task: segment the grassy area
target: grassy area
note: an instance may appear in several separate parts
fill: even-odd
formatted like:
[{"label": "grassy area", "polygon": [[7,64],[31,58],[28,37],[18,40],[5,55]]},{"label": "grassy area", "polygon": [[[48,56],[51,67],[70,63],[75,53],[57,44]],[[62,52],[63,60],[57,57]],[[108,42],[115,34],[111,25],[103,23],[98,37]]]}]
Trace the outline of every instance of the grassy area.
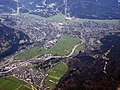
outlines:
[{"label": "grassy area", "polygon": [[32,48],[16,56],[15,58],[18,59],[22,60],[27,59],[33,58],[34,56],[41,55],[45,54],[46,50],[46,49],[38,47],[33,47],[35,48]]},{"label": "grassy area", "polygon": [[68,23],[72,24],[74,21],[73,19],[69,20],[66,20],[64,16],[61,16],[59,13],[58,15],[52,16],[46,19],[48,20],[57,22]]},{"label": "grassy area", "polygon": [[89,21],[93,21],[101,23],[105,23],[103,22],[108,23],[116,23],[120,21],[120,20],[114,20],[116,19],[110,20],[106,20],[92,19],[88,19],[76,18],[78,19],[73,18],[70,20],[66,20],[64,16],[60,15],[61,14],[56,15],[46,18],[36,15],[28,14],[24,13],[26,14],[20,14],[23,15],[36,18],[37,19],[42,19],[50,21],[60,22],[65,23],[71,23],[71,24],[78,21],[78,22],[81,21],[79,22]]},{"label": "grassy area", "polygon": [[32,17],[36,19],[47,19],[38,15],[35,15],[27,13],[22,13],[20,14],[21,16]]},{"label": "grassy area", "polygon": [[65,55],[69,54],[75,45],[81,42],[79,38],[75,38],[70,36],[62,36],[53,48],[50,49],[49,52],[54,55],[56,54],[59,55]]},{"label": "grassy area", "polygon": [[[31,90],[33,90],[29,88],[31,88],[30,85],[29,85],[22,81],[10,76],[11,77],[8,77],[0,78],[0,90]],[[17,89],[17,88],[18,88],[19,89]]]},{"label": "grassy area", "polygon": [[66,20],[65,17],[59,14],[52,16],[47,18],[36,15],[29,14],[25,13],[26,14],[20,14],[28,17],[32,17],[38,19],[42,19],[50,21],[55,22],[67,23],[71,23],[71,24],[75,21],[73,19],[69,20]]},{"label": "grassy area", "polygon": [[118,23],[120,20],[114,20],[116,19],[110,20],[106,20],[94,19],[86,19],[78,18],[74,20],[76,21],[80,22],[78,21],[83,22],[88,21],[92,21],[100,23]]},{"label": "grassy area", "polygon": [[66,36],[62,36],[58,41],[52,48],[48,49],[37,47],[32,48],[16,56],[16,59],[18,59],[22,60],[31,58],[38,55],[50,54],[55,55],[66,55],[70,53],[73,47],[77,44],[81,42],[79,38],[75,38],[70,36],[64,35]]},{"label": "grassy area", "polygon": [[44,82],[44,85],[50,89],[51,90],[53,89],[60,79],[65,73],[67,70],[67,65],[66,67],[65,63],[61,62],[60,63],[56,65],[48,71],[48,75]]}]

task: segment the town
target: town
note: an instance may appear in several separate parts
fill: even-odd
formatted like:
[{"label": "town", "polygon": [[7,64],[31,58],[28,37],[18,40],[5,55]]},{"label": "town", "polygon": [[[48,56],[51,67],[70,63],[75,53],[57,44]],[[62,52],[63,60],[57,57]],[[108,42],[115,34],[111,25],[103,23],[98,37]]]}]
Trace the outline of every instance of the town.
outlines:
[{"label": "town", "polygon": [[[71,23],[62,22],[52,21],[44,19],[32,17],[24,15],[18,15],[16,16],[13,15],[9,16],[5,16],[1,17],[3,18],[2,24],[3,24],[11,28],[13,28],[24,33],[29,36],[31,44],[32,45],[29,45],[24,49],[16,51],[14,54],[3,59],[5,61],[1,60],[0,65],[0,77],[8,76],[12,76],[27,83],[29,83],[34,86],[35,85],[34,89],[35,88],[37,87],[38,90],[44,88],[44,83],[45,79],[48,75],[47,71],[51,68],[57,63],[62,62],[62,63],[68,58],[72,57],[76,55],[75,50],[80,46],[82,46],[83,47],[78,50],[83,52],[86,50],[94,50],[98,49],[101,44],[100,39],[107,35],[112,35],[116,32],[119,32],[120,28],[120,22],[117,21],[113,23],[111,22],[92,20],[84,20],[86,21],[78,20],[74,21]],[[75,39],[77,43],[74,43],[73,46],[71,46],[70,50],[66,51],[65,55],[54,53],[54,54],[50,51],[61,39],[62,41],[61,37],[71,37],[71,42],[75,41]],[[19,57],[25,52],[32,52],[27,50],[33,50],[30,48],[32,48],[36,47],[40,47],[36,49],[42,48],[39,50],[41,50],[45,49],[43,54],[40,55],[39,53],[34,55],[30,58],[28,55],[29,58],[19,58],[18,60],[17,56]],[[23,43],[28,41],[26,40],[22,40],[18,43],[22,44]],[[67,39],[63,44],[66,42],[68,43],[68,47],[69,45],[69,41],[70,39]],[[48,80],[52,83],[54,81],[50,80]],[[76,38],[79,38],[78,42],[76,39]],[[65,63],[64,63],[65,65],[67,64]]]}]

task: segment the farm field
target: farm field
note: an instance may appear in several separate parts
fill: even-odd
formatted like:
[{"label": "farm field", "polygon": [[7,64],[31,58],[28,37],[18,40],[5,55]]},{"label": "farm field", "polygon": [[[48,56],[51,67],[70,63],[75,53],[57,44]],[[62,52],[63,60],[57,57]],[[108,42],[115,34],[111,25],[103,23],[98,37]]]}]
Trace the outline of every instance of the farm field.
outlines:
[{"label": "farm field", "polygon": [[45,86],[51,90],[52,90],[59,81],[62,76],[64,75],[67,70],[68,67],[67,67],[66,63],[62,62],[61,62],[57,64],[52,68],[48,71],[48,75],[45,80],[44,83]]},{"label": "farm field", "polygon": [[11,76],[7,77],[0,78],[0,90],[32,90],[29,84],[26,83],[20,80],[18,80],[18,79]]}]

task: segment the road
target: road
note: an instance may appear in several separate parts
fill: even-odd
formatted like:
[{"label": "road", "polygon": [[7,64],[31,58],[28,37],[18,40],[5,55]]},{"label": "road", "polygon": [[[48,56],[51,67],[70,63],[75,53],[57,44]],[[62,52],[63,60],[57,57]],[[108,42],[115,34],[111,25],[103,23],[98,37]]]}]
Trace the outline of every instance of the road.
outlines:
[{"label": "road", "polygon": [[46,37],[46,33],[40,30],[40,28],[32,27],[36,30],[41,31],[41,32],[43,35],[39,41],[41,41]]},{"label": "road", "polygon": [[[76,44],[68,55],[62,56],[50,56],[46,58],[45,57],[45,61],[50,59],[53,58],[68,58],[72,56],[77,48],[78,47],[84,43],[85,43],[85,40],[83,36],[82,35],[81,33],[81,40],[82,42],[78,44]],[[19,63],[19,65],[12,68],[6,71],[2,72],[0,72],[0,74],[4,74],[8,73],[17,68],[24,66],[23,64],[20,64],[20,62],[23,63],[24,62],[25,64],[25,61],[18,61],[14,63]],[[14,60],[14,56],[12,56],[10,60],[11,61],[6,64],[2,66],[4,66],[4,67],[12,63],[13,62],[14,62],[13,58]],[[46,76],[47,78],[46,74],[45,76],[42,80],[40,86],[41,88],[43,85],[43,83]],[[27,61],[30,63],[30,61],[28,59]],[[44,36],[45,36],[45,35],[44,34]]]},{"label": "road", "polygon": [[65,3],[65,0],[64,0],[63,4],[60,5],[56,8],[56,12],[59,12],[57,13],[64,17],[66,16],[63,14],[61,14],[63,13],[59,11],[59,8],[63,6],[64,4],[65,6],[66,1]]},{"label": "road", "polygon": [[69,54],[65,56],[50,56],[46,58],[45,57],[45,61],[50,59],[53,58],[67,58],[71,57],[74,53],[77,47],[78,47],[84,43],[83,40],[81,44],[79,44],[75,45],[70,54]]},{"label": "road", "polygon": [[5,74],[19,67],[14,67],[8,70],[9,71],[0,72],[0,74]]},{"label": "road", "polygon": [[[44,59],[44,61],[48,60],[52,58],[67,58],[71,57],[74,53],[76,49],[76,48],[85,43],[85,40],[83,36],[83,33],[81,31],[81,40],[82,42],[74,46],[71,52],[72,53],[67,54],[69,55],[63,56],[50,56]],[[7,64],[5,60],[5,62],[1,64],[0,68],[4,67],[8,65],[13,62],[14,62],[14,56],[13,56],[8,60],[10,61],[6,60],[8,61]],[[14,68],[9,70],[5,72],[2,73],[5,73],[12,71],[14,69],[16,68]],[[43,32],[42,31],[43,35],[43,38],[41,39],[45,38],[46,34]],[[39,28],[38,29],[39,31]],[[29,62],[29,61],[28,60],[28,62]],[[18,61],[18,63],[19,63],[19,62]],[[3,72],[0,72],[1,73]]]}]

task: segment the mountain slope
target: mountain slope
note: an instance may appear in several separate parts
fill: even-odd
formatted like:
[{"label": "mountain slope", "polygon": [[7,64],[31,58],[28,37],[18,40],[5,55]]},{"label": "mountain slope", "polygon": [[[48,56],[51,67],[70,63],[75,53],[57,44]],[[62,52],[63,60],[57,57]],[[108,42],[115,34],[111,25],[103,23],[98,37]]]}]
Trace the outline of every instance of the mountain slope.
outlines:
[{"label": "mountain slope", "polygon": [[1,0],[0,3],[0,13],[20,13],[28,13],[36,15],[41,15],[39,16],[47,17],[55,15],[59,13],[60,13],[66,16],[82,18],[90,18],[107,19],[119,19],[120,13],[120,1],[118,0],[86,0],[54,0]]},{"label": "mountain slope", "polygon": [[[109,60],[105,60],[104,58],[100,57],[94,58],[96,57],[91,56],[90,53],[86,52],[85,53],[81,53],[75,57],[69,60],[68,67],[69,67],[68,71],[61,79],[56,87],[56,89],[54,90],[119,90],[116,88],[120,87],[120,53],[120,37],[115,35],[109,35],[111,36],[107,36],[101,39],[102,44],[101,48],[99,52],[100,56],[102,55],[109,50],[110,50],[109,54],[105,57],[109,58]],[[95,56],[97,53],[98,52],[94,52]]]},{"label": "mountain slope", "polygon": [[4,25],[0,24],[0,59],[1,59],[12,54],[13,54],[18,50],[20,50],[24,48],[28,45],[30,45],[30,40],[28,36],[27,35],[20,31],[15,30],[15,29],[10,28]]}]

